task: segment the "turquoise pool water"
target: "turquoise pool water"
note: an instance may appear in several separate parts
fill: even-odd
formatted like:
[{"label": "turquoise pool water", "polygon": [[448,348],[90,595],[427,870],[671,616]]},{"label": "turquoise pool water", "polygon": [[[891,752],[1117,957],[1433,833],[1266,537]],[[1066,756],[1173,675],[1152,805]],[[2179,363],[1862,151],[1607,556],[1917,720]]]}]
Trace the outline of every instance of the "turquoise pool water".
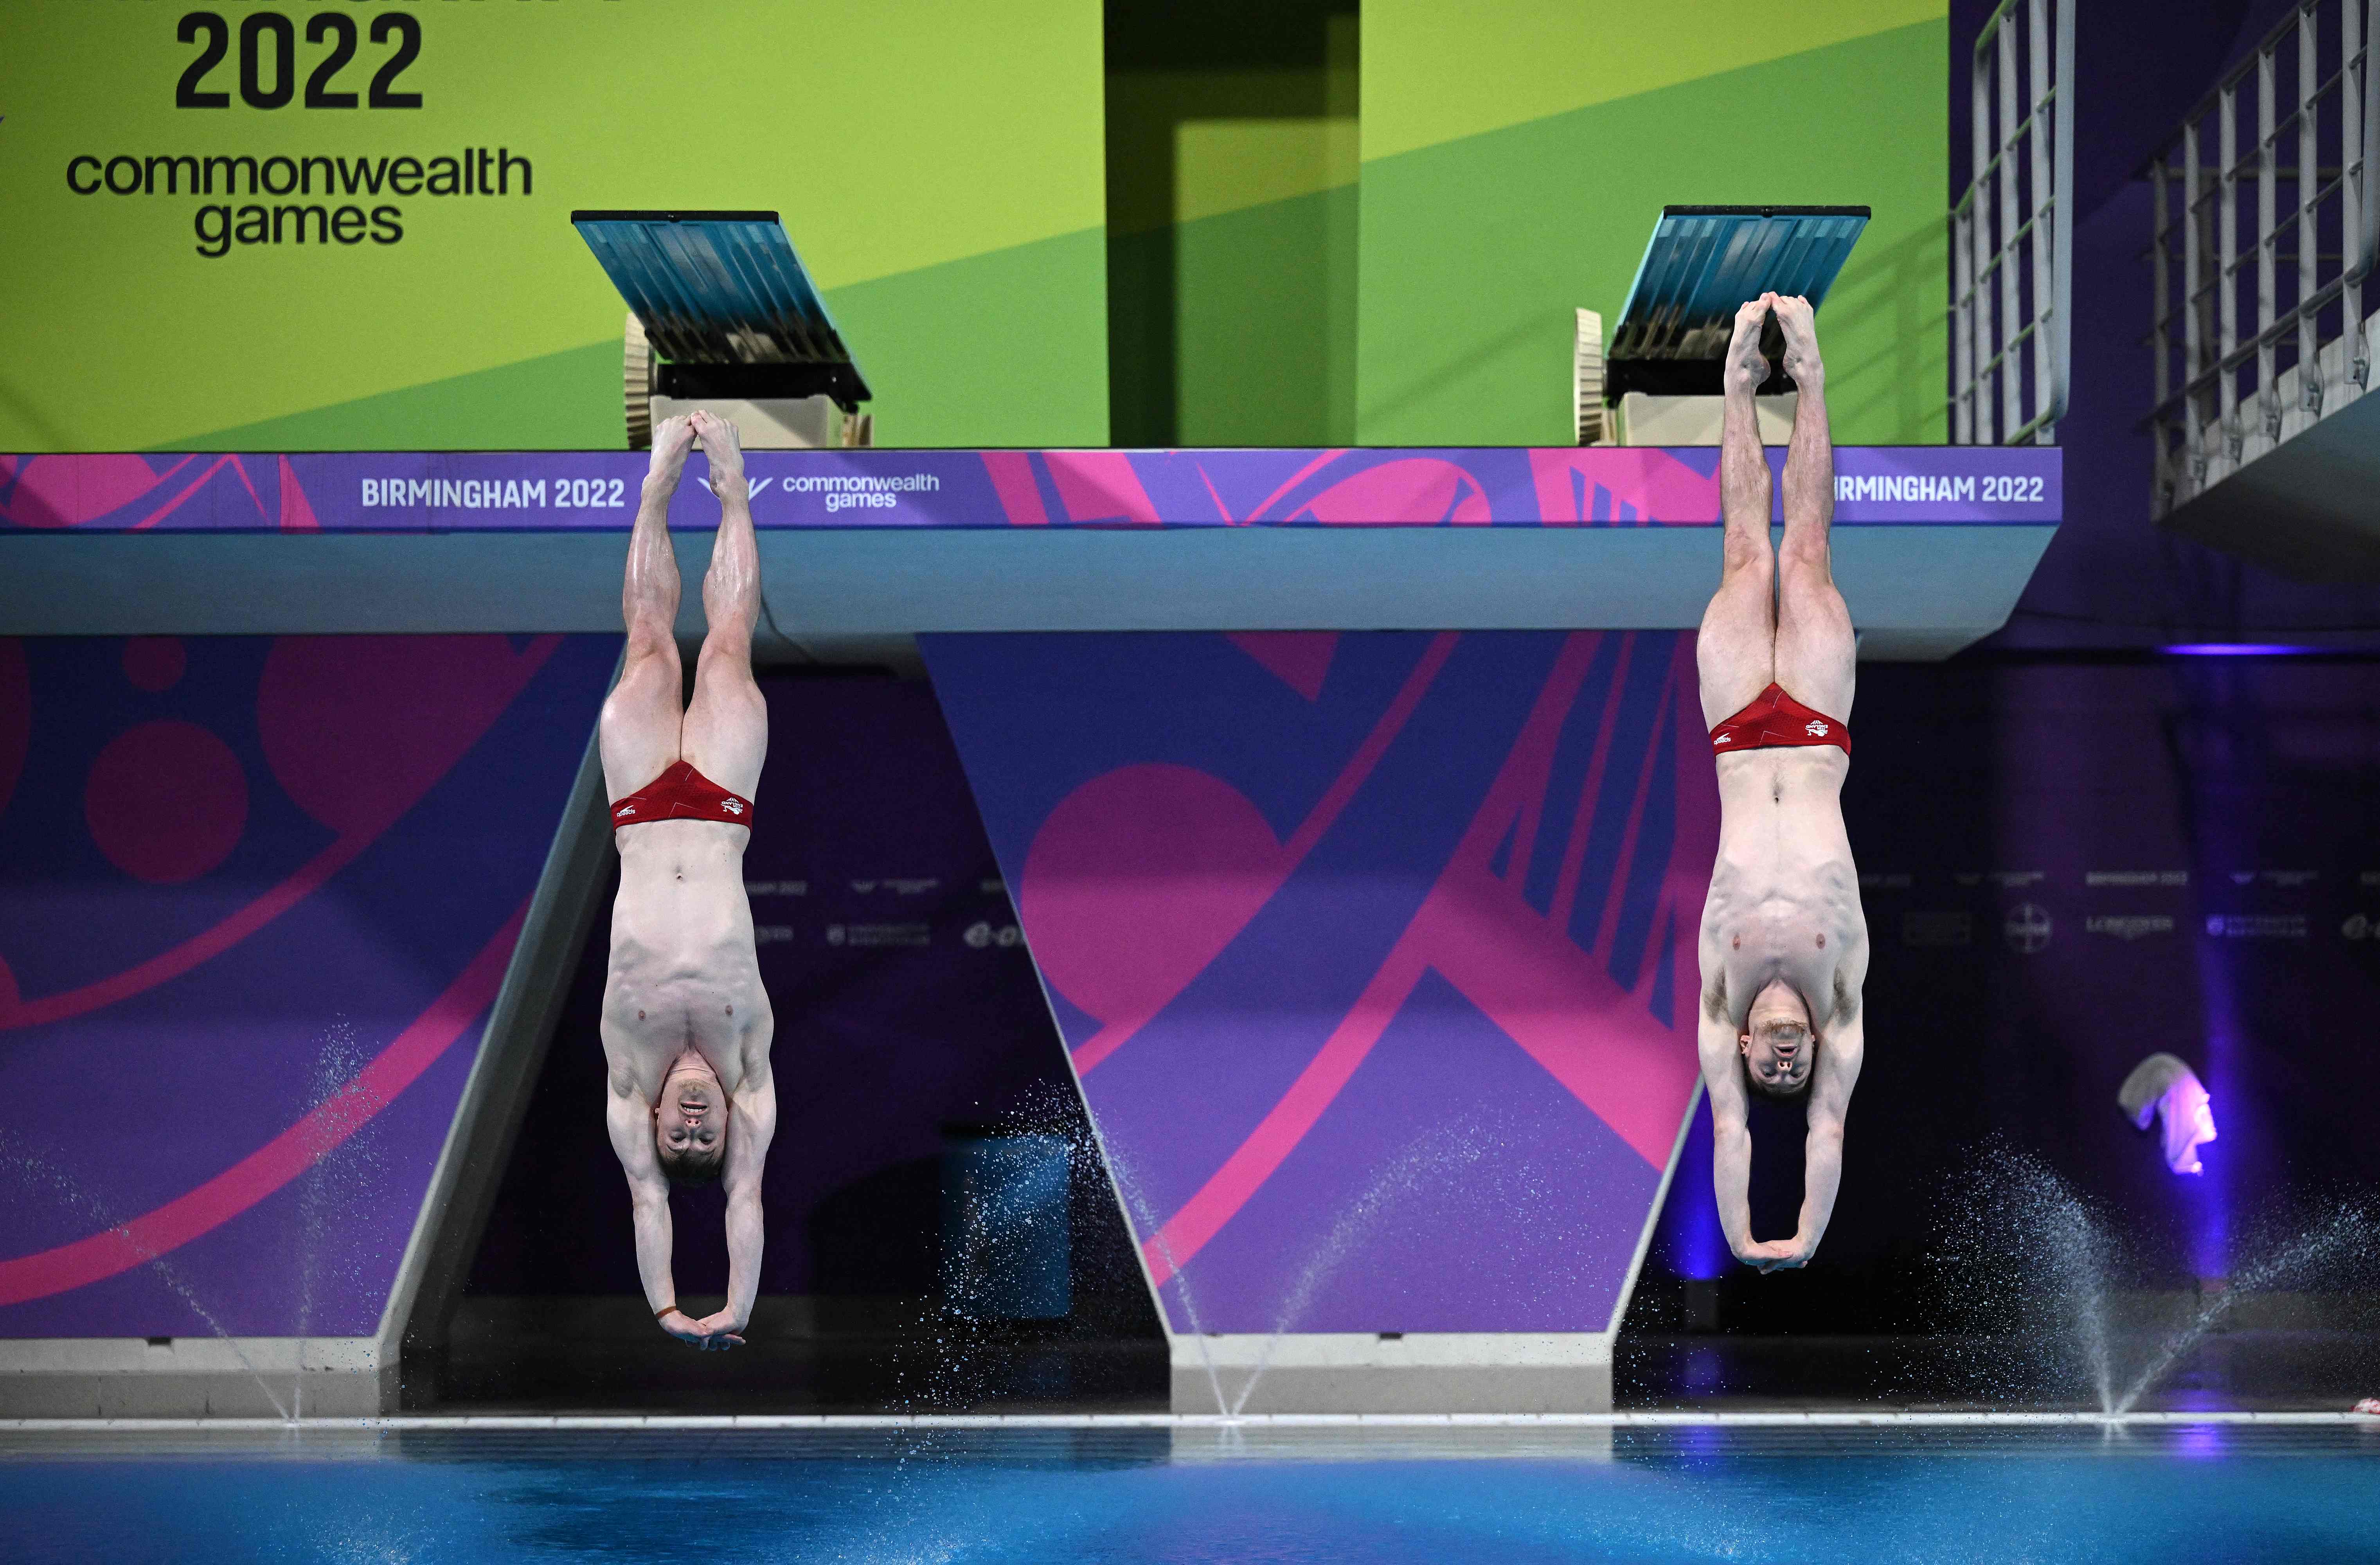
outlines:
[{"label": "turquoise pool water", "polygon": [[964,1562],[981,1561],[1323,1562],[1758,1561],[2329,1561],[2380,1558],[2380,1430],[2204,1426],[2136,1432],[1665,1430],[1322,1434],[1111,1430],[947,1435],[744,1432],[152,1438],[15,1435],[0,1445],[0,1556],[14,1561],[455,1561],[527,1560]]}]

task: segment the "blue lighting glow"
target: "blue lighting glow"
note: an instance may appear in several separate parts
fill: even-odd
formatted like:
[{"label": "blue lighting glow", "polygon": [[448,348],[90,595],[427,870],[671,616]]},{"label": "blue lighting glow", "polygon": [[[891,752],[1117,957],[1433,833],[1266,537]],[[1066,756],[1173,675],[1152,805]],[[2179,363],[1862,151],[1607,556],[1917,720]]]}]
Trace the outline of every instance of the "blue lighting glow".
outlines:
[{"label": "blue lighting glow", "polygon": [[1659,1221],[1661,1251],[1674,1276],[1705,1280],[1721,1278],[1731,1269],[1731,1256],[1718,1220],[1712,1187],[1712,1140],[1707,1106],[1698,1091],[1684,1143]]},{"label": "blue lighting glow", "polygon": [[2288,644],[2229,643],[2212,642],[2167,645],[2159,649],[2166,655],[2201,657],[2240,657],[2301,654],[2313,651],[2318,649]]}]

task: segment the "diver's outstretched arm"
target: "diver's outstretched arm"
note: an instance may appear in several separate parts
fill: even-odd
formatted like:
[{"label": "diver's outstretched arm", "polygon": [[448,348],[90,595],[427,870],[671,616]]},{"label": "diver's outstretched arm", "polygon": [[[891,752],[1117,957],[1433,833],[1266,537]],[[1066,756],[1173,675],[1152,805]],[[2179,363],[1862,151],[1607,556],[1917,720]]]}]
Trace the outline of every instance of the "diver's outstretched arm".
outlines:
[{"label": "diver's outstretched arm", "polygon": [[606,1098],[607,1131],[630,1188],[636,1258],[645,1298],[666,1331],[686,1337],[694,1323],[674,1309],[675,1292],[672,1273],[674,1234],[666,1183],[654,1149],[650,1105],[630,1076],[615,1072],[610,1077]]},{"label": "diver's outstretched arm", "polygon": [[759,1063],[747,1066],[744,1081],[734,1095],[731,1125],[722,1181],[726,1196],[726,1239],[729,1255],[728,1298],[723,1309],[699,1323],[709,1331],[740,1343],[756,1302],[765,1238],[761,1187],[764,1166],[776,1125],[777,1111],[773,1086],[764,1054]]},{"label": "diver's outstretched arm", "polygon": [[1796,1265],[1804,1263],[1815,1254],[1829,1222],[1839,1189],[1848,1104],[1864,1062],[1864,1022],[1855,990],[1848,1013],[1840,1013],[1828,1027],[1818,1047],[1807,1112],[1804,1195],[1793,1244]]},{"label": "diver's outstretched arm", "polygon": [[1747,1104],[1735,1029],[1715,991],[1706,988],[1698,1020],[1698,1054],[1714,1134],[1713,1185],[1721,1228],[1732,1255],[1753,1265],[1763,1247],[1751,1237],[1748,1204],[1748,1183],[1751,1155]]}]

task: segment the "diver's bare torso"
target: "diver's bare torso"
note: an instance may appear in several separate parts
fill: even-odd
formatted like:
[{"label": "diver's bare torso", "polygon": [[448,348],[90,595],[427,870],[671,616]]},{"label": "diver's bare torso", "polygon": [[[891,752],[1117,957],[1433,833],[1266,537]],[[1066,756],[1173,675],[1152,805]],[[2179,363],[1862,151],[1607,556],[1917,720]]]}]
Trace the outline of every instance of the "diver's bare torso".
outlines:
[{"label": "diver's bare torso", "polygon": [[657,1100],[670,1066],[689,1048],[705,1057],[732,1098],[752,1068],[765,1068],[774,1021],[758,967],[754,929],[741,867],[750,828],[714,820],[667,819],[625,826],[614,835],[621,860],[621,883],[613,907],[611,956],[601,1023],[602,1043],[613,1072],[631,1077],[648,1101]]},{"label": "diver's bare torso", "polygon": [[1701,931],[1704,972],[1714,975],[1703,1000],[1710,1016],[1741,1029],[1755,997],[1780,978],[1803,997],[1814,1029],[1823,1037],[1838,1013],[1857,1003],[1858,977],[1864,975],[1867,934],[1840,799],[1850,758],[1836,747],[1808,746],[1761,749],[1715,758],[1722,808],[1719,841]]}]

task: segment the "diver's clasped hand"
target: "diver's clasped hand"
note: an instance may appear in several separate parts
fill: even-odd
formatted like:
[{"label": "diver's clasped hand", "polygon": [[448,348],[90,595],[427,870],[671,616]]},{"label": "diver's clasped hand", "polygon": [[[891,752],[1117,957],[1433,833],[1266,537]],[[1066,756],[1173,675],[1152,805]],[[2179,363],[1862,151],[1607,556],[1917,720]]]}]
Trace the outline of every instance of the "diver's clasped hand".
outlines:
[{"label": "diver's clasped hand", "polygon": [[1815,1254],[1815,1244],[1798,1236],[1791,1240],[1752,1241],[1735,1251],[1737,1259],[1765,1274],[1775,1270],[1798,1268],[1806,1265]]},{"label": "diver's clasped hand", "polygon": [[696,1347],[698,1351],[720,1352],[744,1345],[743,1323],[735,1320],[731,1313],[723,1309],[699,1320],[694,1319],[674,1309],[659,1317],[662,1328],[671,1335]]}]

